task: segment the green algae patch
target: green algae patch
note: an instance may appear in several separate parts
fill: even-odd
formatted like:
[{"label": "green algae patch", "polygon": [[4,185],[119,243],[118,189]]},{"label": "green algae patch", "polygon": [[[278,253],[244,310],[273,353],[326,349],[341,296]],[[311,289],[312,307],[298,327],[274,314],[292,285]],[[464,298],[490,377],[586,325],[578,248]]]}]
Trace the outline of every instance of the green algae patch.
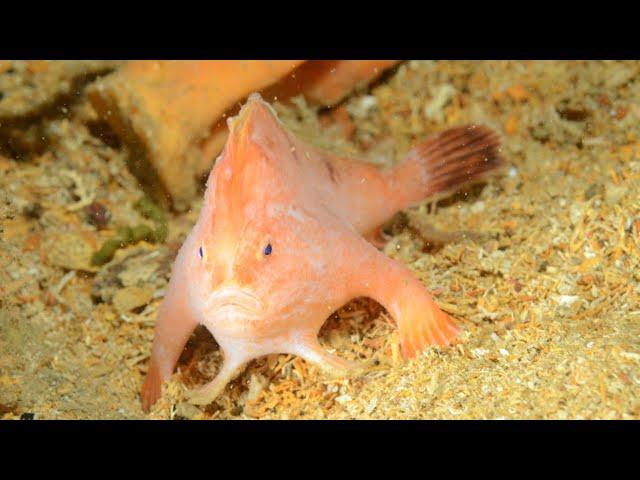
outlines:
[{"label": "green algae patch", "polygon": [[163,243],[166,239],[168,233],[167,220],[165,213],[162,209],[146,197],[143,197],[134,204],[134,208],[144,217],[154,222],[155,229],[146,224],[141,224],[133,226],[125,226],[118,229],[116,236],[104,242],[101,248],[93,254],[91,262],[93,266],[101,266],[109,262],[113,257],[116,251],[129,245],[134,245],[141,241],[146,241],[152,243]]}]

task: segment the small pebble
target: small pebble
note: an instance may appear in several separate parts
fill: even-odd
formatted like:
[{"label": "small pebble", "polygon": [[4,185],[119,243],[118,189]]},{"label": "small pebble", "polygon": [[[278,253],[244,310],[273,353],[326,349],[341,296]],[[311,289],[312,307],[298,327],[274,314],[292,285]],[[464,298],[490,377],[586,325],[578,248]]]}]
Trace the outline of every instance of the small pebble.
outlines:
[{"label": "small pebble", "polygon": [[470,209],[472,213],[479,213],[485,210],[485,203],[482,201],[478,201],[472,205]]},{"label": "small pebble", "polygon": [[174,420],[190,420],[202,413],[197,407],[186,402],[180,402],[176,407],[175,413]]},{"label": "small pebble", "polygon": [[95,201],[89,205],[85,208],[85,212],[87,219],[88,223],[95,226],[99,229],[105,228],[109,222],[111,215],[109,211],[105,206],[98,202]]},{"label": "small pebble", "polygon": [[589,200],[595,196],[597,195],[601,195],[605,193],[605,189],[604,185],[600,184],[593,184],[588,187],[584,193],[584,196],[585,200]]},{"label": "small pebble", "polygon": [[242,406],[236,406],[229,412],[234,416],[238,416],[242,414],[244,409],[243,408]]},{"label": "small pebble", "polygon": [[43,210],[43,208],[41,204],[36,202],[37,203],[30,204],[25,207],[23,211],[24,214],[27,218],[38,219],[42,216]]}]

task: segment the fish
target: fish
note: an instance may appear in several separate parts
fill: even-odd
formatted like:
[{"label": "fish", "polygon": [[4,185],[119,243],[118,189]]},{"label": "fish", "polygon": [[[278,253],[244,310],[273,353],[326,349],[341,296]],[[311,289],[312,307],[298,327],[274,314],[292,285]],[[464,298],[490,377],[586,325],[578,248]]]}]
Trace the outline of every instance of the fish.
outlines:
[{"label": "fish", "polygon": [[452,319],[438,305],[409,268],[385,255],[375,244],[376,231],[397,212],[435,196],[454,191],[467,184],[484,180],[504,166],[498,135],[488,126],[471,125],[449,128],[416,144],[394,168],[383,170],[365,162],[324,151],[301,140],[283,124],[272,107],[257,94],[250,95],[237,116],[229,119],[229,138],[208,177],[203,202],[198,219],[177,254],[166,293],[158,312],[149,367],[140,395],[145,412],[160,398],[162,384],[171,376],[185,344],[197,326],[204,325],[220,346],[224,359],[214,380],[188,393],[189,401],[199,406],[211,403],[251,360],[270,354],[290,354],[298,356],[331,375],[341,376],[361,370],[364,362],[352,362],[327,352],[318,341],[319,330],[332,313],[356,297],[368,297],[383,305],[398,326],[401,353],[405,359],[413,359],[430,345],[449,345],[460,332]]}]

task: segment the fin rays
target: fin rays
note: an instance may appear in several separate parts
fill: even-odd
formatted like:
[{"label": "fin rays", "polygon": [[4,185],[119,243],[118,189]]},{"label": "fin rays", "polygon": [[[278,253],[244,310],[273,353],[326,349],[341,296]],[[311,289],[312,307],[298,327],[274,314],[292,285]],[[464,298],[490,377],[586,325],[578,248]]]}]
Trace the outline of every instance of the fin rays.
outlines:
[{"label": "fin rays", "polygon": [[500,144],[497,135],[490,128],[483,126],[468,126],[455,128],[445,132],[439,136],[425,141],[413,149],[419,161],[423,162],[426,169],[427,179],[427,192],[425,196],[451,190],[482,179],[489,173],[498,170],[504,163],[499,151]]}]

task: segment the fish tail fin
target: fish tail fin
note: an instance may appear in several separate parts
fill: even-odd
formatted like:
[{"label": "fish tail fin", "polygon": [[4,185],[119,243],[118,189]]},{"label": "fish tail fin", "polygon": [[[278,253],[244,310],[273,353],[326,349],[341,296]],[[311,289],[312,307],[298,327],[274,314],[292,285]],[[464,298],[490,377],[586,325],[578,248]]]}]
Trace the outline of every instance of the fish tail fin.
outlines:
[{"label": "fish tail fin", "polygon": [[448,129],[419,143],[409,152],[405,160],[397,166],[395,175],[399,185],[414,186],[406,190],[408,204],[413,204],[433,195],[450,193],[466,185],[485,180],[489,175],[496,173],[505,163],[500,154],[500,141],[495,131],[485,125],[467,125]]},{"label": "fish tail fin", "polygon": [[434,344],[445,346],[449,345],[459,335],[459,330],[450,316],[439,308],[435,302],[431,301],[430,307],[406,322],[400,322],[399,327],[400,343],[402,353],[405,359],[410,359],[414,358],[429,346]]}]

